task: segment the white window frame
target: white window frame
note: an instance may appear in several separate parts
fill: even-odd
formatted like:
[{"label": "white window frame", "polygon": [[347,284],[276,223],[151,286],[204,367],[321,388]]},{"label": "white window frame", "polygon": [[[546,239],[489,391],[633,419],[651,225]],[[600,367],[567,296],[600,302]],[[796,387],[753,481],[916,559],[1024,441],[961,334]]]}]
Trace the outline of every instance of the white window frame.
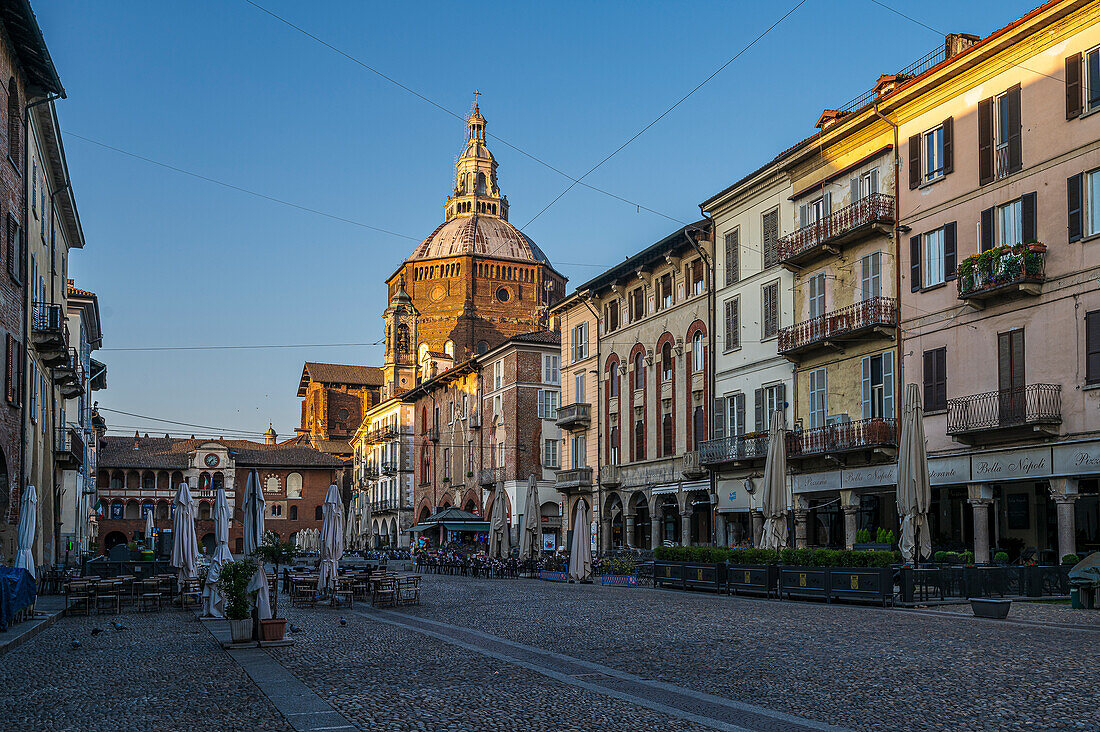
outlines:
[{"label": "white window frame", "polygon": [[544,374],[543,379],[544,383],[557,385],[560,384],[560,355],[556,354],[544,354],[543,359],[543,370]]},{"label": "white window frame", "polygon": [[574,403],[586,403],[586,374],[584,370],[574,372]]},{"label": "white window frame", "polygon": [[745,395],[741,392],[729,394],[724,399],[726,407],[726,425],[727,429],[725,434],[730,437],[735,437],[745,434],[747,430],[746,424],[739,423],[737,406],[739,401],[742,406],[742,423],[744,420],[744,407]]},{"label": "white window frame", "polygon": [[765,413],[767,416],[767,422],[770,426],[771,416],[778,410],[782,409],[785,415],[785,406],[779,402],[779,393],[783,386],[782,384],[774,384],[769,386],[764,387],[765,407]]},{"label": "white window frame", "polygon": [[494,362],[493,367],[494,391],[501,389],[503,385],[504,371],[504,364],[502,359]]},{"label": "white window frame", "polygon": [[704,340],[701,332],[697,332],[693,337],[692,342],[693,370],[696,372],[704,372],[706,365],[704,356],[705,352]]},{"label": "white window frame", "polygon": [[[943,125],[941,124],[922,134],[922,146],[923,182],[930,182],[942,178],[944,173]],[[930,149],[929,144],[930,138],[934,146]]]},{"label": "white window frame", "polygon": [[570,451],[571,453],[571,468],[575,469],[587,467],[586,459],[587,445],[586,435],[583,433],[571,435]]},{"label": "white window frame", "polygon": [[945,248],[946,239],[945,235],[946,227],[940,227],[921,235],[921,247],[922,265],[921,278],[923,287],[930,287],[945,283],[947,275],[946,271]]},{"label": "white window frame", "polygon": [[540,389],[538,392],[538,399],[537,416],[541,419],[556,419],[556,413],[559,406],[560,392],[554,389]]},{"label": "white window frame", "polygon": [[[997,206],[994,211],[995,246],[1015,246],[1023,243],[1023,215],[1022,198],[1018,198]],[[1016,236],[1009,236],[1012,232]],[[1005,225],[1011,222],[1011,226]],[[1008,217],[1011,212],[1011,219]]]},{"label": "white window frame", "polygon": [[588,323],[585,321],[573,327],[571,331],[571,360],[574,364],[588,357]]},{"label": "white window frame", "polygon": [[1089,237],[1100,233],[1100,168],[1086,172],[1083,177],[1082,206],[1082,229],[1083,237]]},{"label": "white window frame", "polygon": [[545,439],[543,450],[543,464],[545,468],[558,469],[560,466],[559,443],[557,439]]},{"label": "white window frame", "polygon": [[1100,46],[1095,46],[1082,54],[1082,74],[1081,74],[1083,90],[1083,112],[1086,113],[1100,109],[1100,94],[1098,94],[1094,104],[1090,104],[1091,91],[1095,87],[1100,88],[1100,78],[1093,79],[1090,74],[1089,60],[1090,56],[1097,58],[1097,76],[1100,77]]},{"label": "white window frame", "polygon": [[860,295],[862,302],[882,296],[881,261],[881,252],[876,251],[862,256],[860,262],[861,272]]},{"label": "white window frame", "polygon": [[807,296],[808,312],[808,318],[811,320],[825,315],[826,311],[825,288],[825,272],[820,272],[809,277],[807,281],[808,297]]}]

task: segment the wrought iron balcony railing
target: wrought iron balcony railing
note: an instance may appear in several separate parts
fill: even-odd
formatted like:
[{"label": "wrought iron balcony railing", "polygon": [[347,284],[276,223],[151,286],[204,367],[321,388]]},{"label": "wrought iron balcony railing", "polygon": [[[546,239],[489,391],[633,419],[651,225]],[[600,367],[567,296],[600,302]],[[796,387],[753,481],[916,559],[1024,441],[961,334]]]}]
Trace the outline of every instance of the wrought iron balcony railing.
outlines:
[{"label": "wrought iron balcony railing", "polygon": [[556,425],[561,428],[569,430],[580,429],[587,429],[591,423],[591,405],[587,403],[575,403],[562,406],[557,409],[557,414]]},{"label": "wrought iron balcony railing", "polygon": [[897,421],[893,418],[873,418],[840,423],[788,433],[786,444],[788,458],[809,457],[831,453],[840,453],[879,447],[896,446],[898,442]]},{"label": "wrought iron balcony railing", "polygon": [[381,471],[383,475],[390,476],[395,475],[400,472],[400,460],[383,460],[381,464]]},{"label": "wrought iron balcony railing", "polygon": [[372,513],[377,513],[401,510],[408,510],[412,507],[408,503],[397,499],[382,499],[384,500],[372,501],[370,505]]},{"label": "wrought iron balcony railing", "polygon": [[895,328],[898,323],[898,307],[896,298],[875,297],[782,329],[779,333],[778,349],[781,354],[790,355],[828,344],[840,342],[875,328]]},{"label": "wrought iron balcony railing", "polygon": [[75,428],[68,426],[63,426],[57,429],[55,448],[55,458],[62,467],[71,468],[78,467],[83,464],[84,456],[84,442],[82,436]]},{"label": "wrought iron balcony railing", "polygon": [[583,467],[557,471],[555,478],[556,486],[559,490],[569,490],[588,489],[592,487],[593,481],[593,469],[590,467]]},{"label": "wrought iron balcony railing", "polygon": [[700,449],[702,464],[706,466],[715,466],[725,463],[760,460],[766,459],[769,440],[766,431],[709,440],[702,443]]},{"label": "wrought iron balcony railing", "polygon": [[479,472],[479,477],[478,481],[479,485],[489,487],[493,486],[499,481],[504,481],[504,468],[482,468]]},{"label": "wrought iron balcony railing", "polygon": [[956,435],[1010,428],[1060,424],[1062,420],[1061,413],[1061,386],[1054,384],[1034,384],[1020,387],[948,399],[947,434]]},{"label": "wrought iron balcony railing", "polygon": [[839,243],[856,234],[865,227],[875,224],[892,224],[895,219],[893,196],[880,193],[871,194],[848,206],[838,210],[821,220],[778,239],[778,255],[781,262],[793,262],[815,255],[815,250],[822,245],[830,243]]},{"label": "wrought iron balcony railing", "polygon": [[1004,246],[970,257],[959,264],[956,278],[959,299],[971,302],[1040,294],[1042,284],[1045,280],[1045,249],[1032,251],[1028,246],[1008,247]]}]

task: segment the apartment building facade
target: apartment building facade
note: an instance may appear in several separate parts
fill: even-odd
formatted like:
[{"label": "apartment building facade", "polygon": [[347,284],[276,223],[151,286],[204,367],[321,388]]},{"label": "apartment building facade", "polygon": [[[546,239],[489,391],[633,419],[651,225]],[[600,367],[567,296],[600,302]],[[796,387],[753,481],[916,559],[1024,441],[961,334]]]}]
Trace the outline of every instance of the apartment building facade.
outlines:
[{"label": "apartment building facade", "polygon": [[715,233],[716,333],[712,437],[701,445],[701,461],[714,475],[717,502],[715,538],[719,546],[755,545],[764,526],[757,487],[763,474],[768,444],[769,416],[782,409],[789,424],[792,412],[787,406],[793,387],[791,362],[777,353],[779,334],[793,322],[793,274],[779,265],[778,244],[785,232],[791,230],[791,179],[781,167],[782,156],[700,204],[700,209],[712,219]]},{"label": "apartment building facade", "polygon": [[902,254],[903,327],[905,380],[922,384],[933,491],[930,524],[936,546],[973,548],[978,562],[1003,549],[1012,559],[1033,548],[1048,562],[1080,550],[1100,550],[1097,478],[1100,471],[1100,244],[1100,118],[1091,114],[1100,108],[1100,10],[1094,2],[1051,2],[966,49],[915,82],[885,111],[899,126],[908,185],[900,191],[900,222],[908,238]]},{"label": "apartment building facade", "polygon": [[[647,549],[666,543],[712,543],[714,502],[708,473],[702,465],[699,450],[711,432],[711,334],[713,248],[710,221],[704,220],[680,229],[585,284],[555,309],[570,340],[562,349],[563,409],[557,423],[571,433],[562,448],[567,467],[578,462],[581,449],[591,461],[591,420],[576,419],[586,411],[580,405],[597,405],[596,465],[563,469],[557,474],[570,517],[576,500],[585,500],[595,511],[596,547],[602,550],[624,547]],[[599,335],[587,350],[573,346],[592,336],[591,326],[598,313]],[[598,376],[597,389],[591,393],[591,376]],[[582,480],[594,474],[599,476],[594,485]]]}]

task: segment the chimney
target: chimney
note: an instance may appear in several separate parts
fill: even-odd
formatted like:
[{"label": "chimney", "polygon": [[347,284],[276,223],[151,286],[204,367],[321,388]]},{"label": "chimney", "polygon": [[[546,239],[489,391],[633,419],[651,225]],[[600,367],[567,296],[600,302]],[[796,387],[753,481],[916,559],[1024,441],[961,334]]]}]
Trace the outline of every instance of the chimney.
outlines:
[{"label": "chimney", "polygon": [[134,451],[139,449],[139,441],[140,437],[138,432],[136,430],[135,433],[133,447]]},{"label": "chimney", "polygon": [[946,35],[945,40],[945,59],[949,59],[964,51],[977,43],[981,40],[980,36],[969,34],[961,34],[951,33]]}]

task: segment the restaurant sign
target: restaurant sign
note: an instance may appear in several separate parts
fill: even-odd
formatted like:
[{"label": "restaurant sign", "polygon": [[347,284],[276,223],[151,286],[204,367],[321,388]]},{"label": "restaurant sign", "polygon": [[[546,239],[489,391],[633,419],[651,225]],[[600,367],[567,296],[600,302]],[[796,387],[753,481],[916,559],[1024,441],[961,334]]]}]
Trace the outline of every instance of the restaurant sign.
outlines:
[{"label": "restaurant sign", "polygon": [[863,488],[893,485],[897,485],[897,463],[842,470],[842,485],[843,489]]},{"label": "restaurant sign", "polygon": [[1045,477],[1051,475],[1051,448],[1038,448],[1027,450],[1015,450],[1010,452],[977,454],[971,456],[971,465],[972,479],[977,482],[993,482],[1013,479]]},{"label": "restaurant sign", "polygon": [[794,475],[792,489],[794,493],[800,493],[841,490],[841,471],[829,471],[827,472],[802,474]]},{"label": "restaurant sign", "polygon": [[1056,445],[1053,448],[1053,470],[1056,475],[1075,475],[1100,474],[1100,442]]},{"label": "restaurant sign", "polygon": [[970,457],[966,455],[950,457],[928,459],[930,485],[946,485],[963,484],[970,481]]}]

